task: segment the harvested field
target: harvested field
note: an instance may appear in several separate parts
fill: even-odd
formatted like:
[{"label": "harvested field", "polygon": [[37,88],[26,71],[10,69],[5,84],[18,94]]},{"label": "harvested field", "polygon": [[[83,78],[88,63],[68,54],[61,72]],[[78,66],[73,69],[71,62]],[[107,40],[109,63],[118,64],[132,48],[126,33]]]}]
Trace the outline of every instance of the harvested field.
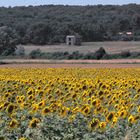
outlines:
[{"label": "harvested field", "polygon": [[4,64],[2,64],[1,63],[0,68],[7,67],[11,67],[15,68],[20,67],[25,67],[46,68],[62,68],[60,67],[69,68],[102,68],[139,68],[140,66],[140,59],[121,59],[103,60],[49,60],[31,59],[4,59],[0,61]]},{"label": "harvested field", "polygon": [[82,43],[82,46],[68,46],[64,44],[56,45],[46,45],[42,46],[36,45],[23,45],[23,46],[25,49],[25,53],[28,54],[33,50],[38,49],[39,49],[43,52],[62,52],[69,51],[67,52],[71,53],[75,51],[79,51],[81,53],[85,53],[83,54],[90,52],[94,52],[101,47],[103,47],[107,52],[108,53],[110,54],[119,53],[123,51],[138,52],[140,52],[140,41],[115,41],[109,42],[111,41],[107,41],[105,42],[88,42]]}]

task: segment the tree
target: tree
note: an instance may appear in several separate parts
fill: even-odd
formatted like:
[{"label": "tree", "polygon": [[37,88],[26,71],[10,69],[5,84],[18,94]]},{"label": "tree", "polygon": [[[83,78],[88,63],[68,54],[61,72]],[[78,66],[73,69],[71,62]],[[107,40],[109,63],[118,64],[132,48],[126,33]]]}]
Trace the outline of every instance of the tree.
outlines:
[{"label": "tree", "polygon": [[26,44],[30,43],[35,44],[59,43],[65,43],[65,36],[69,34],[73,34],[77,33],[81,36],[83,41],[95,41],[114,40],[118,40],[118,32],[133,32],[134,36],[136,40],[140,38],[140,5],[134,4],[130,4],[128,5],[116,6],[110,5],[80,6],[76,6],[50,5],[38,6],[18,7],[8,8],[0,7],[0,15],[1,19],[0,22],[0,26],[5,26],[12,27],[12,29],[15,29],[20,39],[20,44]]},{"label": "tree", "polygon": [[15,29],[17,33],[17,34],[19,37],[19,41],[21,44],[25,44],[26,42],[25,37],[26,31],[28,27],[29,26],[25,24],[27,23],[18,23],[15,25]]},{"label": "tree", "polygon": [[27,35],[25,36],[29,39],[29,43],[44,45],[48,43],[50,38],[51,38],[51,29],[47,24],[40,22],[41,23],[36,23],[31,25],[27,31]]},{"label": "tree", "polygon": [[1,27],[0,28],[0,55],[9,55],[14,54],[16,47],[17,43],[18,45],[18,39],[16,38],[18,38],[15,31],[13,30],[12,29],[12,28],[5,26]]}]

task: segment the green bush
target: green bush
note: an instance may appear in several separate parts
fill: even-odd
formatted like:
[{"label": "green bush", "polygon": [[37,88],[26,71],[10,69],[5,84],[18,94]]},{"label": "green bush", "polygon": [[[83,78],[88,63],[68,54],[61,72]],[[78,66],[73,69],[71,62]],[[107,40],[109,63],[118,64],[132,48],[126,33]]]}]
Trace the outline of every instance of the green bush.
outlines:
[{"label": "green bush", "polygon": [[100,47],[94,54],[96,59],[101,59],[106,53],[105,49],[102,47]]},{"label": "green bush", "polygon": [[29,58],[35,59],[36,58],[40,58],[41,57],[41,53],[40,49],[36,49],[36,50],[31,51],[30,55],[29,53]]},{"label": "green bush", "polygon": [[121,57],[124,58],[131,56],[131,53],[128,51],[122,51],[121,53]]}]

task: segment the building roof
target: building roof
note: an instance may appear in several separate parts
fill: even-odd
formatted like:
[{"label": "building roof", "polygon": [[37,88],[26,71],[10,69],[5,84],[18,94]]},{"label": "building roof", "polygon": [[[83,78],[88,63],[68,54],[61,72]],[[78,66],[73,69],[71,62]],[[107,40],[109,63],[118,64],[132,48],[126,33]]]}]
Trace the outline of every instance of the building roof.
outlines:
[{"label": "building roof", "polygon": [[68,35],[65,37],[75,37],[75,35]]}]

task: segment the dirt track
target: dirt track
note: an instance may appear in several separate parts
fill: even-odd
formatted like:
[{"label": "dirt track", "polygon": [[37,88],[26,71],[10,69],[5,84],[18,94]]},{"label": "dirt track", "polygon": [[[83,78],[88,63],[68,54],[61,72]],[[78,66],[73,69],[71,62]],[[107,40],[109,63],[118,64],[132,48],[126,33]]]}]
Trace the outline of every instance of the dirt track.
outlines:
[{"label": "dirt track", "polygon": [[48,63],[46,64],[50,63],[52,64],[56,63],[56,64],[60,63],[58,64],[62,63],[60,64],[64,63],[71,64],[71,63],[78,64],[76,63],[80,64],[78,63],[82,64],[80,63],[89,64],[94,64],[92,63],[96,64],[94,63],[99,64],[119,64],[117,63],[122,64],[127,63],[131,64],[132,63],[140,63],[140,59],[120,59],[104,60],[55,60],[39,59],[1,59],[0,61],[6,63],[19,63],[17,64],[22,63],[26,64],[29,63]]},{"label": "dirt track", "polygon": [[5,65],[0,65],[0,68],[140,68],[140,64],[7,64]]}]

